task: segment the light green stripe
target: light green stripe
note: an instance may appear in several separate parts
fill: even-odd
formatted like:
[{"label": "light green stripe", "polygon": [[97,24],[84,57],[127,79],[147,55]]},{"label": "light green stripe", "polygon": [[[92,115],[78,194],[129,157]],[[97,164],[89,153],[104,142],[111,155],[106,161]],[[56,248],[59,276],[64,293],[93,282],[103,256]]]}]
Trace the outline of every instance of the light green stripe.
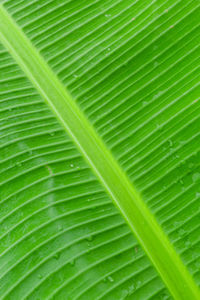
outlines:
[{"label": "light green stripe", "polygon": [[134,233],[157,270],[171,293],[175,299],[186,300],[200,299],[200,293],[190,274],[185,267],[166,236],[152,214],[146,206],[142,199],[120,167],[86,118],[70,95],[49,67],[18,26],[14,22],[2,6],[0,6],[0,36],[3,43],[32,82],[51,108],[63,126],[70,135],[92,168],[118,208]]}]

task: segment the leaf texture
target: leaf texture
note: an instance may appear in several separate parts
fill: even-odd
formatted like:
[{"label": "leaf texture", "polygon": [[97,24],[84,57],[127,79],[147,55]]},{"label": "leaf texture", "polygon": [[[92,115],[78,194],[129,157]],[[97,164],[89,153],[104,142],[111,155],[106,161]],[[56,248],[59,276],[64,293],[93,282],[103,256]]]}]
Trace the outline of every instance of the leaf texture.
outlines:
[{"label": "leaf texture", "polygon": [[[200,178],[199,159],[199,54],[199,1],[96,1],[87,1],[5,1],[5,8],[21,28],[60,80],[67,88],[106,146],[137,189],[167,236],[198,285],[200,260],[199,227],[199,182]],[[1,129],[1,243],[0,296],[4,299],[169,299],[170,286],[165,287],[159,275],[130,230],[117,209],[113,206],[111,198],[84,158],[45,103],[44,99],[4,47],[1,46]],[[181,299],[189,299],[183,294]]]}]

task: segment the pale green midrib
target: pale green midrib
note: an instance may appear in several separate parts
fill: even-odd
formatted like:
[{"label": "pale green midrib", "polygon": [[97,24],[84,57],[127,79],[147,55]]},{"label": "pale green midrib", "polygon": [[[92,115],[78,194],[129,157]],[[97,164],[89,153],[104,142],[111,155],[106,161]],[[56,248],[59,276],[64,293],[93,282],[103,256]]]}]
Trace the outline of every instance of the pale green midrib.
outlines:
[{"label": "pale green midrib", "polygon": [[195,282],[159,225],[129,180],[86,118],[58,79],[18,26],[15,23],[5,10],[0,4],[0,36],[3,43],[29,78],[57,116],[59,120],[70,135],[100,180],[132,230],[137,237],[145,251],[162,278],[171,293],[175,299],[184,300],[200,299],[200,292]]}]

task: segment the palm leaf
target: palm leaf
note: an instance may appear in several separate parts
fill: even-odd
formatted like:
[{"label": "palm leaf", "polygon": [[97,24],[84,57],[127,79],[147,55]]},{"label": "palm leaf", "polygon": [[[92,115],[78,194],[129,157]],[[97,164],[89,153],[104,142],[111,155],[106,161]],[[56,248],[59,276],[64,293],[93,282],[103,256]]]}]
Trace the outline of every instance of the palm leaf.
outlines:
[{"label": "palm leaf", "polygon": [[0,131],[1,135],[0,154],[1,207],[0,214],[0,299],[178,299],[199,299],[200,236],[199,218],[200,214],[199,119],[199,1],[144,1],[56,0],[16,1],[8,0],[0,5],[0,58],[1,74],[0,103]]}]

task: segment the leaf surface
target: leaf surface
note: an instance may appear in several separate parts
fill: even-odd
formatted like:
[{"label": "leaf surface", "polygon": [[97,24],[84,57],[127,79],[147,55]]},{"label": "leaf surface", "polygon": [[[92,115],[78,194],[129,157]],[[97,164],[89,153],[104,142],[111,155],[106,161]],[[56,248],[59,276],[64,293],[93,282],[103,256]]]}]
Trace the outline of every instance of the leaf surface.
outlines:
[{"label": "leaf surface", "polygon": [[6,1],[1,10],[1,108],[1,214],[1,299],[167,299],[172,296],[176,299],[199,299],[199,193],[200,174],[199,169],[199,55],[199,2],[165,1],[125,1],[65,1],[61,3],[57,1]]}]

